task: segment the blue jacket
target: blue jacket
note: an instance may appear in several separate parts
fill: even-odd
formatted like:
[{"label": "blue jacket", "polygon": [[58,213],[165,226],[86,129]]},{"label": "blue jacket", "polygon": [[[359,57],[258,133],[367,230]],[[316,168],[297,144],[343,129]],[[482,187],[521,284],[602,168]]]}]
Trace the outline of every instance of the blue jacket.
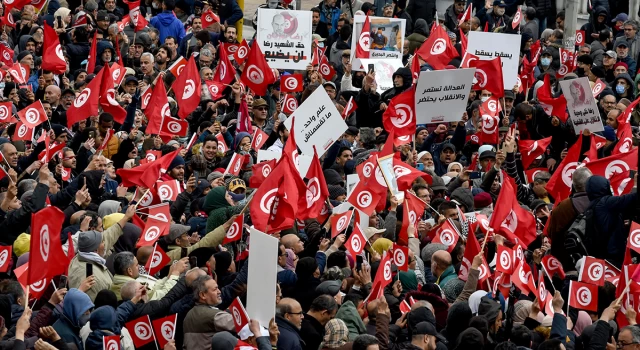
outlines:
[{"label": "blue jacket", "polygon": [[243,18],[243,12],[236,0],[221,0],[220,3],[220,8],[219,12],[220,18],[221,23],[225,24],[229,26],[235,26],[236,22]]},{"label": "blue jacket", "polygon": [[176,18],[172,11],[164,11],[151,19],[150,24],[154,27],[159,30],[159,42],[163,43],[168,35],[177,38],[178,42],[179,42],[185,37],[186,33],[183,25],[181,21]]},{"label": "blue jacket", "polygon": [[106,305],[98,308],[92,312],[89,320],[91,329],[92,331],[87,338],[85,344],[88,349],[100,349],[103,345],[103,336],[120,335],[121,330],[128,318],[135,308],[135,305],[130,301],[126,301],[119,306],[117,310],[114,310],[113,307]]},{"label": "blue jacket", "polygon": [[328,8],[323,0],[318,7],[320,10],[320,21],[332,25],[328,35],[331,35],[335,33],[340,15],[340,7],[334,7]]},{"label": "blue jacket", "polygon": [[280,332],[280,336],[278,338],[277,347],[278,349],[297,350],[302,350],[304,342],[301,337],[298,329],[286,319],[282,317],[276,315],[276,323],[278,327]]},{"label": "blue jacket", "polygon": [[84,313],[94,307],[89,296],[75,288],[71,288],[65,296],[63,308],[63,314],[58,321],[53,324],[53,328],[66,343],[74,343],[79,350],[83,350],[84,348],[82,340],[79,335],[79,331],[83,326],[81,319]]}]

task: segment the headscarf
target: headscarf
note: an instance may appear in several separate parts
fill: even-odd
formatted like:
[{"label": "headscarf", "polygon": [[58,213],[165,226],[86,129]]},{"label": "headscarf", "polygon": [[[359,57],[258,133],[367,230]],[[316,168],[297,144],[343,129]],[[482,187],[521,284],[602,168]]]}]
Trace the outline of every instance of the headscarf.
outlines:
[{"label": "headscarf", "polygon": [[226,188],[222,186],[218,186],[209,191],[209,192],[205,198],[205,201],[203,210],[206,212],[210,212],[216,209],[229,207],[231,206],[226,199]]},{"label": "headscarf", "polygon": [[286,262],[286,267],[284,267],[288,270],[295,272],[295,268],[294,261],[295,252],[291,249],[286,248],[287,255]]},{"label": "headscarf", "polygon": [[418,281],[414,270],[409,269],[407,272],[399,271],[399,278],[404,292],[410,291],[414,291],[418,289]]},{"label": "headscarf", "polygon": [[452,172],[452,168],[453,166],[458,165],[462,172],[464,168],[461,163],[457,162],[452,162],[448,165],[447,169],[447,173],[450,172]]},{"label": "headscarf", "polygon": [[121,203],[117,201],[113,200],[107,200],[103,202],[99,205],[98,211],[98,215],[102,218],[107,217],[105,216],[110,215],[118,212],[118,208],[120,207]]},{"label": "headscarf", "polygon": [[580,336],[585,328],[589,326],[593,323],[590,316],[584,311],[580,311],[579,310],[578,315],[573,331],[574,332],[576,336]]},{"label": "headscarf", "polygon": [[305,281],[313,277],[313,275],[317,269],[318,265],[315,259],[310,257],[300,258],[296,266],[295,272],[298,278],[298,281]]},{"label": "headscarf", "polygon": [[323,338],[323,342],[321,343],[320,348],[338,348],[344,345],[348,342],[349,338],[349,331],[344,321],[340,319],[332,319],[326,324],[325,329],[325,334]]},{"label": "headscarf", "polygon": [[115,253],[126,251],[134,252],[136,244],[142,232],[141,228],[131,223],[126,223],[123,229],[123,233],[118,239],[114,245],[114,249]]},{"label": "headscarf", "polygon": [[134,150],[136,146],[133,140],[127,138],[121,142],[117,153],[113,156],[112,161],[113,159],[114,167],[117,169],[123,168],[126,161],[129,160],[129,153]]},{"label": "headscarf", "polygon": [[523,324],[526,319],[529,315],[532,303],[531,301],[527,300],[520,300],[514,304],[514,309],[513,318],[514,324]]},{"label": "headscarf", "polygon": [[481,298],[486,295],[487,292],[483,290],[479,290],[475,292],[469,297],[469,298],[468,302],[473,315],[476,315],[478,311],[478,308],[480,304]]},{"label": "headscarf", "polygon": [[379,238],[373,243],[372,248],[373,250],[382,256],[383,252],[387,251],[393,247],[393,243],[391,240],[384,238]]}]

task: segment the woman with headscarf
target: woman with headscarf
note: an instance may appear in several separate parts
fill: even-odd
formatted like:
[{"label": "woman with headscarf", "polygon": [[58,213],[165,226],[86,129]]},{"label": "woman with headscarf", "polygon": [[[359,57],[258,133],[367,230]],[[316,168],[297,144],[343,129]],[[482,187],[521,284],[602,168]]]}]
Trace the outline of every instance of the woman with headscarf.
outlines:
[{"label": "woman with headscarf", "polygon": [[106,200],[99,205],[98,211],[98,215],[102,218],[103,218],[108,215],[120,212],[121,210],[121,203],[117,201],[111,200]]},{"label": "woman with headscarf", "polygon": [[573,331],[576,336],[577,337],[582,336],[581,335],[585,328],[586,328],[591,325],[592,325],[593,322],[589,314],[584,311],[580,311],[579,310],[577,319],[573,329]]},{"label": "woman with headscarf", "polygon": [[316,259],[310,257],[300,258],[297,264],[295,272],[298,279],[296,283],[296,287],[291,296],[299,302],[304,312],[308,311],[310,306],[316,295],[316,287],[321,283],[320,278],[320,271]]},{"label": "woman with headscarf", "polygon": [[211,190],[209,192],[205,198],[202,210],[209,214],[207,221],[207,232],[210,232],[224,223],[235,214],[239,213],[243,208],[239,206],[236,206],[231,197],[227,192],[226,187],[222,186],[218,186]]},{"label": "woman with headscarf", "polygon": [[469,297],[468,303],[473,315],[477,315],[479,306],[481,301],[482,296],[486,296],[487,292],[483,290],[479,290],[475,292]]},{"label": "woman with headscarf", "polygon": [[285,269],[295,272],[295,269],[298,261],[298,257],[292,249],[286,249],[286,253],[287,251],[286,265]]},{"label": "woman with headscarf", "polygon": [[120,169],[124,167],[124,163],[128,160],[132,159],[136,159],[138,156],[138,150],[133,140],[127,138],[121,142],[118,151],[112,158],[115,169]]},{"label": "woman with headscarf", "polygon": [[348,350],[352,349],[353,343],[349,341],[349,331],[344,321],[340,319],[331,319],[325,326],[325,334],[322,342],[320,345],[320,349],[324,350],[329,349]]}]

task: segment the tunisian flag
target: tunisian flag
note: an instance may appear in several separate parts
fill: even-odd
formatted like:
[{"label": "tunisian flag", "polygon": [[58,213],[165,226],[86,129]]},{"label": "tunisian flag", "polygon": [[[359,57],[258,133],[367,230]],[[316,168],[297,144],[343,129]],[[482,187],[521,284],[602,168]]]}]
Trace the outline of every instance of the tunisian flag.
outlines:
[{"label": "tunisian flag", "polygon": [[472,88],[475,90],[479,90],[483,89],[491,92],[493,96],[500,98],[504,96],[504,89],[501,59],[502,58],[498,57],[490,60],[474,60],[469,62],[469,67],[475,67],[476,69],[474,77],[476,81]]},{"label": "tunisian flag", "polygon": [[113,115],[115,121],[121,124],[125,121],[127,112],[124,108],[119,105],[115,98],[115,93],[113,77],[109,65],[105,65],[103,69],[104,71],[102,78],[101,91],[99,100],[100,106],[104,112],[109,113]]},{"label": "tunisian flag", "polygon": [[145,133],[148,134],[159,134],[160,132],[163,118],[172,116],[171,115],[170,107],[168,102],[166,89],[163,80],[159,80],[154,88],[146,109],[144,113],[147,117],[149,121]]},{"label": "tunisian flag", "polygon": [[556,98],[553,98],[551,92],[551,85],[549,75],[545,73],[544,81],[543,85],[538,89],[538,99],[546,114],[550,116],[556,116],[564,123],[567,121],[568,117],[566,110],[567,106],[567,102],[563,94]]},{"label": "tunisian flag", "polygon": [[306,175],[308,181],[306,185],[305,204],[305,217],[310,218],[316,218],[319,216],[326,201],[329,197],[328,189],[319,159],[314,147],[314,154],[309,168]]},{"label": "tunisian flag", "polygon": [[93,37],[92,45],[91,46],[86,69],[88,74],[92,74],[95,70],[97,53],[97,45],[98,41],[97,36],[97,31],[95,31]]},{"label": "tunisian flag", "polygon": [[139,186],[146,188],[150,188],[154,187],[156,182],[161,175],[165,173],[171,163],[181,150],[182,148],[178,149],[155,160],[131,169],[118,169],[116,173],[122,177],[122,185],[126,187]]},{"label": "tunisian flag", "polygon": [[56,207],[51,206],[32,214],[29,265],[31,267],[28,271],[28,284],[33,284],[45,278],[51,278],[66,271],[68,260],[62,248],[60,237],[65,216],[63,212]]},{"label": "tunisian flag", "polygon": [[524,246],[528,246],[536,237],[536,223],[535,219],[531,213],[521,207],[517,200],[514,180],[507,175],[503,173],[504,179],[496,204],[495,210],[491,216],[490,227],[494,228],[497,234],[501,234],[513,241],[518,240],[522,242]]},{"label": "tunisian flag", "polygon": [[125,326],[129,332],[136,348],[140,348],[156,339],[153,331],[151,321],[149,316],[146,315],[139,318],[129,322],[125,324]]},{"label": "tunisian flag", "polygon": [[4,272],[3,273],[7,271],[12,260],[11,258],[12,256],[12,246],[0,246],[0,272]]},{"label": "tunisian flag", "polygon": [[412,87],[391,99],[389,105],[383,114],[383,124],[386,131],[393,130],[396,137],[411,135],[414,135],[416,131],[416,116],[414,111],[415,101],[415,88]]},{"label": "tunisian flag", "polygon": [[75,123],[93,116],[97,116],[99,113],[99,97],[102,79],[104,72],[103,68],[90,83],[81,91],[67,111],[67,126],[72,127]]},{"label": "tunisian flag", "polygon": [[237,127],[236,132],[245,132],[250,133],[252,132],[251,119],[249,115],[246,99],[242,98],[241,101],[238,114],[237,121]]},{"label": "tunisian flag", "polygon": [[158,319],[152,321],[154,332],[157,336],[157,340],[160,348],[164,348],[166,344],[170,341],[174,339],[176,329],[177,317],[177,313]]},{"label": "tunisian flag", "polygon": [[598,286],[596,285],[574,281],[570,281],[569,302],[569,306],[576,308],[576,309],[588,311],[597,312],[598,302]]},{"label": "tunisian flag", "polygon": [[134,26],[134,33],[144,29],[148,23],[145,17],[141,15],[140,10],[140,0],[136,1],[128,2],[129,10],[129,17]]},{"label": "tunisian flag", "polygon": [[[195,61],[194,56],[191,56],[182,75],[178,76],[172,86],[176,96],[176,101],[179,107],[178,114],[180,118],[184,119],[196,109],[200,102],[201,94],[201,81]],[[220,57],[226,57],[226,55]]]},{"label": "tunisian flag", "polygon": [[241,77],[242,82],[256,94],[262,96],[266,95],[267,87],[276,81],[276,78],[272,72],[260,48],[255,40],[254,40],[243,71]]},{"label": "tunisian flag", "polygon": [[168,264],[171,262],[171,258],[165,253],[163,249],[155,244],[152,254],[145,265],[145,268],[149,275],[153,276],[157,273]]},{"label": "tunisian flag", "polygon": [[573,146],[570,147],[567,154],[556,169],[546,185],[547,190],[556,200],[558,202],[565,198],[567,198],[571,192],[572,182],[571,176],[580,163],[579,160],[582,144],[582,137],[580,136]]},{"label": "tunisian flag", "polygon": [[[230,84],[235,78],[236,72],[234,67],[229,60],[229,56],[224,46],[225,45],[221,45],[219,51],[220,49],[220,59],[217,67],[213,76],[213,80],[222,83],[226,85]],[[192,56],[189,61],[194,60],[194,56]],[[199,76],[196,68],[196,74],[199,79]],[[195,60],[194,63],[195,66]]]},{"label": "tunisian flag", "polygon": [[56,74],[61,74],[65,73],[67,66],[57,33],[55,31],[52,27],[45,23],[44,26],[44,42],[42,62],[42,69],[45,70],[50,71]]},{"label": "tunisian flag", "polygon": [[29,128],[33,129],[42,123],[47,120],[47,116],[41,101],[38,100],[33,103],[19,111],[18,116],[21,122],[22,122]]},{"label": "tunisian flag", "polygon": [[616,173],[626,173],[632,170],[637,170],[638,166],[638,149],[636,146],[632,151],[625,153],[621,153],[586,163],[587,168],[592,171],[593,175],[600,175],[610,180]]},{"label": "tunisian flag", "polygon": [[[427,63],[435,70],[442,70],[454,58],[459,56],[457,50],[453,47],[444,27],[440,25],[436,25],[429,37],[416,52],[416,53],[421,59]],[[502,80],[500,80],[500,84],[502,84]]]},{"label": "tunisian flag", "polygon": [[536,158],[544,153],[551,142],[552,137],[548,137],[543,139],[537,140],[518,140],[518,147],[520,151],[522,159],[522,164],[524,169],[528,169],[529,166]]},{"label": "tunisian flag", "polygon": [[356,44],[356,49],[355,58],[363,58],[368,59],[370,56],[369,52],[370,48],[370,40],[371,33],[369,16],[366,16],[360,35]]}]

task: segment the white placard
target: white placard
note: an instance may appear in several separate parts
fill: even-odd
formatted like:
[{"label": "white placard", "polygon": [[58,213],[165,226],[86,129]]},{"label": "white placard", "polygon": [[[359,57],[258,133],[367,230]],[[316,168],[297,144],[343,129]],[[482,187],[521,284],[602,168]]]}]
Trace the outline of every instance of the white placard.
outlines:
[{"label": "white placard", "polygon": [[318,88],[295,111],[285,122],[286,129],[291,130],[292,119],[295,117],[295,126],[294,130],[296,142],[302,153],[306,155],[313,155],[313,146],[315,146],[319,157],[322,157],[329,148],[348,128],[334,104],[326,92],[324,88]]},{"label": "white placard", "polygon": [[483,60],[489,60],[499,56],[501,57],[504,86],[505,90],[511,90],[517,84],[521,35],[517,34],[505,34],[501,33],[469,31],[467,51],[468,52],[478,56]]},{"label": "white placard", "polygon": [[[370,38],[370,59],[389,59],[393,60],[402,59],[403,53],[405,26],[405,19],[378,17],[369,17],[371,33]],[[354,17],[354,30],[351,37],[351,59],[353,71],[366,71],[366,65],[363,66],[360,59],[355,59],[356,46],[361,33],[366,16],[358,15]]]},{"label": "white placard", "polygon": [[248,262],[247,301],[247,312],[250,318],[258,320],[261,325],[268,325],[271,319],[275,317],[278,247],[279,241],[274,237],[259,231],[251,226],[250,231],[251,242],[250,243],[250,258]]},{"label": "white placard", "polygon": [[312,11],[300,11],[258,8],[258,12],[257,35],[256,39],[270,67],[280,69],[291,69],[304,70],[311,61],[312,29]]},{"label": "white placard", "polygon": [[360,181],[359,176],[358,174],[348,174],[346,177],[346,186],[347,198],[348,198],[355,187],[359,182]]},{"label": "white placard", "polygon": [[370,64],[374,64],[375,78],[377,87],[376,91],[381,94],[387,90],[394,87],[393,80],[393,75],[399,68],[404,67],[401,60],[397,59],[388,60],[372,59],[362,59],[360,60],[367,71]]},{"label": "white placard", "polygon": [[475,68],[469,68],[465,69],[428,71],[421,72],[417,83],[415,102],[416,102],[416,110],[417,124],[428,124],[435,123],[456,122],[461,120],[466,108],[469,95],[473,82]]},{"label": "white placard", "polygon": [[573,122],[575,133],[578,134],[588,128],[592,133],[604,130],[604,126],[595,100],[587,77],[583,77],[576,79],[560,81],[560,85],[567,102],[567,109],[569,113],[569,119]]},{"label": "white placard", "polygon": [[260,163],[264,161],[268,161],[273,159],[278,160],[279,160],[281,156],[281,152],[274,151],[270,150],[258,150],[257,155],[257,163]]}]

